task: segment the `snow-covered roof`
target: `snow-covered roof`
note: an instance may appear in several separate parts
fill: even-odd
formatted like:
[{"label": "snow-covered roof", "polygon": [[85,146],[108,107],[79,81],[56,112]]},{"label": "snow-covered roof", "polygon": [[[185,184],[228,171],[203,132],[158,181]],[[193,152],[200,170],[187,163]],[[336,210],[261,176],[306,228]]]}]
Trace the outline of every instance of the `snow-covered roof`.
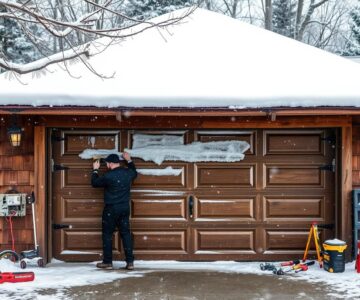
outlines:
[{"label": "snow-covered roof", "polygon": [[[360,106],[360,86],[359,82],[360,66],[354,62],[260,28],[242,22],[220,14],[202,9],[198,9],[180,24],[171,26],[166,29],[151,29],[117,44],[112,45],[103,52],[88,59],[98,73],[110,76],[115,72],[114,78],[106,79],[99,78],[91,72],[80,62],[68,65],[72,77],[65,68],[55,65],[48,67],[49,72],[40,76],[36,73],[21,76],[21,83],[8,72],[0,76],[0,105],[68,106],[125,107],[216,107],[247,108],[270,107]],[[159,18],[167,18],[172,15],[165,15]],[[174,14],[181,14],[185,11],[178,11]]]},{"label": "snow-covered roof", "polygon": [[346,56],[344,57],[354,62],[359,63],[360,63],[360,56]]}]

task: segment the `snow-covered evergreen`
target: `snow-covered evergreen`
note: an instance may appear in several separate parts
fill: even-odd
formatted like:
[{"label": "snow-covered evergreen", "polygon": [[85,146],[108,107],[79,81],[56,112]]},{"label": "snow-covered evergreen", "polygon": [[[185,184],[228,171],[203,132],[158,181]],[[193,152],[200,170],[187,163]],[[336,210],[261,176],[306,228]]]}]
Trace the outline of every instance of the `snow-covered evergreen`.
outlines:
[{"label": "snow-covered evergreen", "polygon": [[[13,62],[20,63],[27,63],[31,61],[33,56],[32,44],[30,42],[26,37],[22,31],[20,25],[14,19],[4,18],[0,20],[0,54],[8,58],[8,60]],[[4,8],[0,6],[0,12],[5,12]]]},{"label": "snow-covered evergreen", "polygon": [[139,20],[147,20],[151,18],[156,17],[161,15],[181,8],[190,6],[194,4],[195,0],[161,0],[163,1],[157,0],[128,0],[126,7],[126,14]]},{"label": "snow-covered evergreen", "polygon": [[346,47],[345,54],[351,56],[356,55],[360,55],[360,0],[358,0],[359,4],[351,10],[350,14],[351,18],[350,25],[351,31],[351,35]]},{"label": "snow-covered evergreen", "polygon": [[282,35],[289,37],[294,37],[295,23],[296,7],[296,3],[292,0],[275,0],[273,3],[273,31]]}]

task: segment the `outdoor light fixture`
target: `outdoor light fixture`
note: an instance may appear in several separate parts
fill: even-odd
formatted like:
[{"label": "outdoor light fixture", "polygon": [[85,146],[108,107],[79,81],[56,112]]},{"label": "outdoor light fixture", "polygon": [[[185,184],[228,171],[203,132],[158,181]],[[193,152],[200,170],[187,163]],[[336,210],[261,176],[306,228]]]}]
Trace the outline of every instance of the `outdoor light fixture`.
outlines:
[{"label": "outdoor light fixture", "polygon": [[[11,145],[15,147],[20,146],[22,134],[22,129],[16,125],[15,120],[12,121],[14,121],[12,126],[7,129],[7,132]],[[13,117],[14,119],[14,116]]]}]

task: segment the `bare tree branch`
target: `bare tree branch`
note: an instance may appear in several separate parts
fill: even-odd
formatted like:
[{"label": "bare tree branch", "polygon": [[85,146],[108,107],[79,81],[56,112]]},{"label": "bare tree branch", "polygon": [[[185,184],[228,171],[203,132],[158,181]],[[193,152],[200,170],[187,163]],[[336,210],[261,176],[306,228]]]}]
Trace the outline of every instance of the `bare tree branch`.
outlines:
[{"label": "bare tree branch", "polygon": [[[192,13],[197,8],[194,6],[189,8],[179,16],[172,15],[167,19],[154,22],[148,21],[141,21],[115,10],[111,6],[116,0],[80,0],[88,8],[79,16],[75,16],[77,14],[71,4],[70,0],[65,5],[63,0],[56,0],[55,7],[50,0],[48,5],[42,1],[39,6],[36,0],[29,0],[24,3],[15,2],[15,0],[0,0],[0,20],[14,20],[19,25],[23,32],[34,45],[36,37],[29,28],[35,25],[39,27],[44,31],[48,32],[54,40],[54,49],[59,45],[62,52],[56,55],[49,55],[38,61],[24,65],[10,61],[0,49],[0,69],[10,70],[19,74],[23,74],[39,70],[46,67],[51,64],[62,62],[78,57],[86,66],[90,70],[97,75],[103,77],[82,57],[92,55],[88,50],[90,45],[97,39],[101,37],[109,37],[109,45],[116,41],[138,34],[152,28],[163,28],[178,23]],[[116,18],[120,18],[126,21],[122,26],[109,26],[110,21]],[[85,41],[85,46],[78,46],[84,43]]]},{"label": "bare tree branch", "polygon": [[72,50],[70,50],[53,55],[31,63],[23,65],[9,62],[0,57],[0,67],[4,68],[4,69],[13,71],[20,74],[24,74],[43,69],[48,66],[55,63],[64,62],[78,57],[82,55],[89,57],[89,53],[87,49],[81,51],[75,52]]},{"label": "bare tree branch", "polygon": [[[296,39],[301,41],[303,38],[304,32],[306,27],[309,23],[311,19],[311,17],[315,10],[317,8],[329,1],[330,0],[323,0],[317,3],[315,3],[315,0],[310,0],[310,4],[307,12],[302,23],[301,24],[297,33],[296,34]],[[300,0],[302,1],[304,0]]]}]

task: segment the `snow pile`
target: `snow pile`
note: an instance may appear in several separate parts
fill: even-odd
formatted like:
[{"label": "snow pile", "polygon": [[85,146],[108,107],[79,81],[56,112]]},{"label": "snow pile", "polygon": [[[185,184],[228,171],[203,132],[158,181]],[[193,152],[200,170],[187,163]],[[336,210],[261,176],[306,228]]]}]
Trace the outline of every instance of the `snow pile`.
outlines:
[{"label": "snow pile", "polygon": [[131,192],[136,193],[144,193],[144,196],[181,196],[185,194],[185,192],[179,191],[158,190],[149,189],[132,189]]},{"label": "snow pile", "polygon": [[[190,144],[184,144],[183,136],[175,135],[167,135],[133,134],[133,149],[124,149],[124,151],[129,153],[133,157],[140,158],[146,161],[151,161],[159,165],[166,161],[202,162],[235,162],[244,159],[244,153],[251,147],[246,141],[238,141],[234,140],[228,141],[198,142],[194,142]],[[86,149],[78,155],[81,159],[87,159],[105,157],[111,153],[118,154],[121,158],[122,154],[115,149],[113,150],[101,149]],[[139,173],[145,175],[152,175],[157,176],[168,175],[179,176],[183,169],[174,169],[168,167],[164,169],[140,169]]]},{"label": "snow pile", "polygon": [[174,169],[171,167],[167,167],[164,169],[137,169],[137,172],[143,175],[162,176],[178,176],[182,173],[183,169]]},{"label": "snow pile", "polygon": [[117,149],[110,150],[106,149],[86,149],[78,155],[80,158],[85,159],[98,159],[107,157],[110,154],[117,154],[121,160],[122,158],[122,153],[118,152]]},{"label": "snow pile", "polygon": [[152,161],[159,165],[164,161],[174,161],[197,162],[234,162],[242,160],[245,156],[243,153],[247,151],[250,147],[249,143],[242,141],[226,141],[222,142],[206,142],[208,143],[195,142],[186,145],[170,146],[149,146],[141,148],[131,149],[124,149],[133,157],[141,158],[146,161]]},{"label": "snow pile", "polygon": [[[94,263],[66,263],[55,261],[44,268],[27,268],[26,271],[33,271],[35,274],[35,280],[31,282],[19,283],[4,283],[0,285],[0,298],[9,299],[24,299],[22,295],[26,294],[27,298],[38,299],[39,291],[53,289],[57,292],[52,295],[52,299],[64,299],[63,289],[78,286],[92,285],[105,283],[130,277],[140,277],[151,271],[166,270],[186,270],[228,272],[226,273],[243,274],[272,275],[271,271],[261,271],[259,267],[259,262],[238,262],[228,261],[206,262],[188,262],[166,261],[135,261],[135,265],[137,269],[141,269],[141,271],[124,272],[97,270]],[[308,271],[304,272],[287,274],[278,278],[289,280],[302,280],[310,282],[316,288],[317,283],[327,284],[332,291],[329,295],[333,298],[352,299],[360,299],[360,274],[356,273],[354,266],[354,262],[346,264],[345,273],[329,273],[318,267],[318,264],[310,267]],[[22,271],[19,266],[5,260],[0,260],[0,270],[3,272],[15,271],[20,272]],[[124,266],[124,262],[114,262],[114,268],[120,268]]]},{"label": "snow pile", "polygon": [[[142,277],[144,272],[140,273],[135,271],[130,273],[112,272],[106,272],[96,269],[95,263],[80,264],[78,263],[65,263],[54,260],[55,261],[44,268],[33,267],[29,265],[25,270],[21,269],[19,265],[4,259],[0,261],[0,272],[35,272],[35,281],[18,283],[6,283],[0,284],[0,299],[6,299],[10,300],[15,299],[38,299],[39,291],[53,289],[57,292],[50,296],[43,296],[44,299],[64,299],[63,289],[78,286],[95,285],[95,284],[111,282],[115,280],[131,277]],[[120,267],[120,262],[117,266]]]},{"label": "snow pile", "polygon": [[132,148],[141,148],[149,146],[170,146],[183,145],[184,143],[184,139],[182,135],[158,135],[152,134],[154,135],[146,134],[134,134],[133,137],[133,143]]}]

